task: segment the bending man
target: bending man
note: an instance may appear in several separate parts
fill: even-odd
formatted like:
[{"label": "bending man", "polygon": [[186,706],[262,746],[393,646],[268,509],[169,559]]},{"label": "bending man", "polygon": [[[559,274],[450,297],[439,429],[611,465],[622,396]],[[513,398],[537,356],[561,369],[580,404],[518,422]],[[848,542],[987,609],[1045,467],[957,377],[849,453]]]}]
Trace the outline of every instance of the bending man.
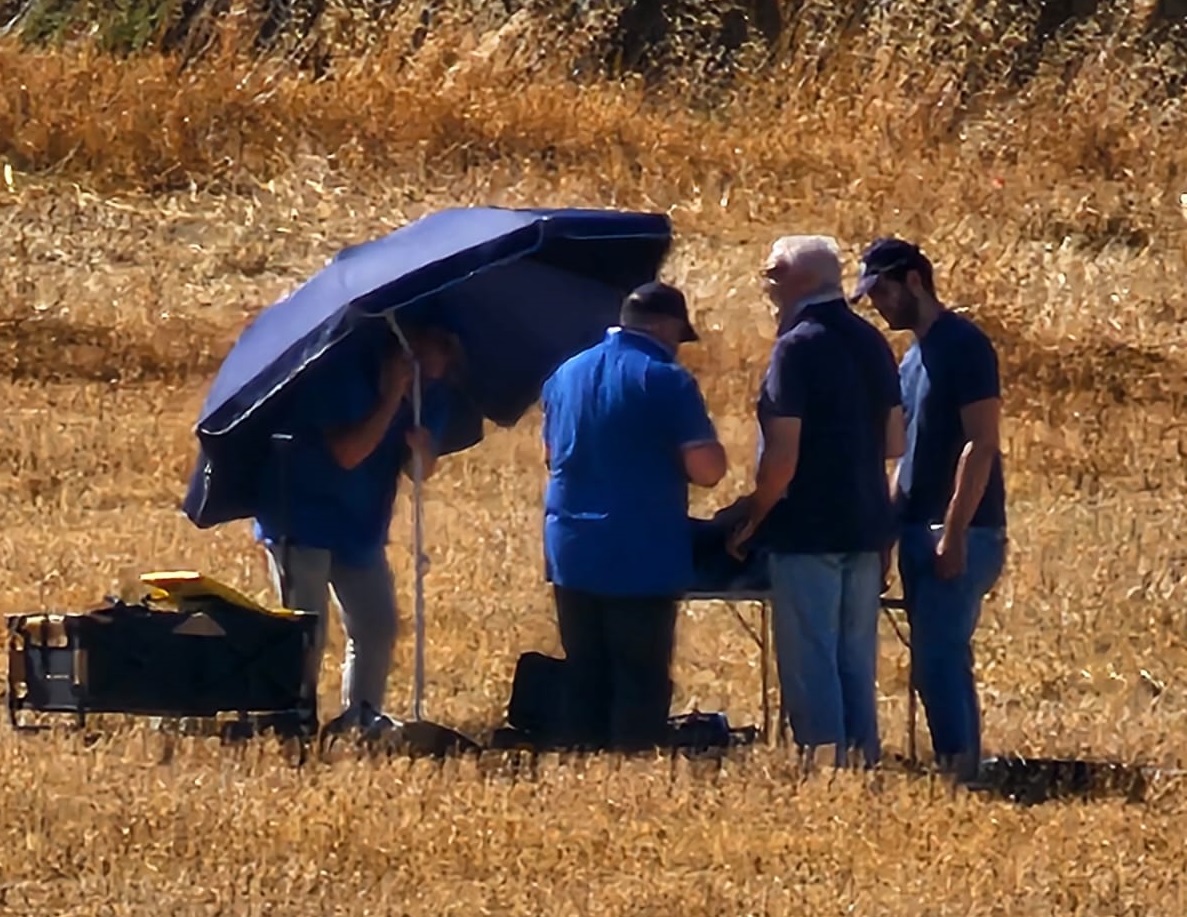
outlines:
[{"label": "bending man", "polygon": [[689,321],[684,296],[672,286],[653,282],[634,291],[621,307],[621,328],[611,328],[602,342],[564,362],[547,381],[543,389],[544,440],[549,472],[545,511],[544,542],[548,579],[553,583],[561,639],[567,659],[571,740],[577,745],[639,750],[664,742],[672,694],[670,675],[678,600],[692,585],[692,544],[688,513],[688,484],[714,487],[726,473],[726,457],[694,377],[675,361],[680,344],[699,339]]}]

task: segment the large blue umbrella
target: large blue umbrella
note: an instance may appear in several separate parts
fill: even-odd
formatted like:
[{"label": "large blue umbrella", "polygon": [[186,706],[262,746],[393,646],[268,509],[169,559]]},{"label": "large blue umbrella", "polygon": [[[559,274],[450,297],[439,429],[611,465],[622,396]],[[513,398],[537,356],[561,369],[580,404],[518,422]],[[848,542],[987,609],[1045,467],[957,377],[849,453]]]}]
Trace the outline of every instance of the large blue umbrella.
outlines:
[{"label": "large blue umbrella", "polygon": [[481,441],[484,418],[502,426],[512,426],[538,398],[541,384],[558,363],[595,342],[616,319],[621,300],[633,287],[655,278],[671,244],[671,225],[666,215],[585,209],[510,209],[485,207],[448,209],[431,214],[374,241],[343,250],[297,291],[263,311],[242,335],[221,366],[203,405],[196,430],[201,452],[183,505],[188,518],[201,529],[253,515],[259,474],[272,435],[283,430],[300,411],[303,396],[316,386],[321,400],[358,361],[374,353],[391,325],[427,321],[444,325],[457,334],[467,357],[464,383],[454,397],[453,425],[442,448],[445,453],[459,452]]}]

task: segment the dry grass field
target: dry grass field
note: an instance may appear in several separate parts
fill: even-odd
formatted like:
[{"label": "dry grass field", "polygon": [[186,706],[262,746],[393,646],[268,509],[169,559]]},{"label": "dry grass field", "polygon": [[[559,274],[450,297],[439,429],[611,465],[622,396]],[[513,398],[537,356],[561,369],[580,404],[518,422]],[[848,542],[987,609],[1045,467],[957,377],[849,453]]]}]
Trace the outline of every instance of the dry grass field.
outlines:
[{"label": "dry grass field", "polygon": [[[1006,575],[987,603],[977,645],[988,750],[1174,764],[1187,756],[1187,421],[1187,117],[1172,79],[1184,67],[1118,27],[1049,47],[1033,79],[1008,91],[982,76],[1000,71],[1012,34],[985,21],[995,4],[919,2],[841,43],[822,2],[802,9],[797,53],[750,69],[712,99],[694,67],[659,86],[575,79],[565,69],[588,37],[517,17],[499,34],[443,18],[411,53],[412,18],[394,14],[381,38],[358,27],[330,80],[240,52],[243,16],[228,18],[209,57],[186,63],[156,52],[109,60],[86,44],[43,49],[0,43],[0,613],[87,609],[146,569],[200,568],[270,601],[264,560],[244,523],[199,533],[178,509],[194,454],[193,421],[218,362],[248,320],[346,245],[379,235],[433,208],[461,203],[622,206],[668,210],[678,241],[664,275],[686,287],[706,340],[688,352],[732,457],[729,479],[694,505],[707,513],[745,488],[755,448],[750,403],[773,333],[756,274],[770,240],[787,231],[829,231],[854,255],[874,233],[897,232],[920,240],[936,261],[941,293],[992,331],[1003,358],[1011,549]],[[0,727],[0,913],[40,915],[342,914],[405,915],[1089,915],[1175,917],[1187,913],[1187,783],[1156,779],[1143,799],[1019,807],[899,774],[798,776],[785,751],[757,747],[724,763],[543,759],[527,774],[490,758],[439,764],[346,756],[293,768],[269,743],[228,751],[214,740],[184,739],[167,755],[164,737],[140,727],[86,743],[71,734],[22,737]],[[536,416],[447,461],[428,489],[428,716],[482,736],[501,722],[518,653],[558,648],[539,550],[542,477]],[[756,649],[725,607],[690,607],[679,625],[676,708],[725,709],[736,724],[759,720]],[[406,620],[388,700],[397,716],[411,707],[411,514],[401,496],[390,549]],[[890,751],[905,748],[906,653],[885,625],[880,672],[882,721]],[[322,685],[325,709],[336,711],[342,638],[335,622]]]}]

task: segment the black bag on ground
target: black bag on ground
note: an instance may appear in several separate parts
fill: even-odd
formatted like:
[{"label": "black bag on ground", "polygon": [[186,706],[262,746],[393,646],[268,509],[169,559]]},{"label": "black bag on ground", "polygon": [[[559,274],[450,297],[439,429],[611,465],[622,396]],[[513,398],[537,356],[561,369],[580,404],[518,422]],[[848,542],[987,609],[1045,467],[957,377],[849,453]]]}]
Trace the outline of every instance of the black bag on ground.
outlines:
[{"label": "black bag on ground", "polygon": [[[567,712],[566,660],[535,652],[526,652],[519,657],[515,669],[507,717],[509,729],[501,730],[495,745],[525,743],[533,745],[559,744],[564,741]],[[732,729],[725,714],[695,711],[670,717],[667,745],[673,748],[697,749],[722,748],[753,742],[755,735],[754,728]]]},{"label": "black bag on ground", "polygon": [[507,715],[508,725],[533,741],[558,741],[563,737],[565,728],[567,687],[565,678],[566,666],[565,660],[537,652],[527,652],[520,656],[516,664]]},{"label": "black bag on ground", "polygon": [[726,716],[722,713],[708,713],[695,710],[689,713],[669,718],[669,743],[673,748],[701,749],[729,747],[733,742],[733,734]]}]

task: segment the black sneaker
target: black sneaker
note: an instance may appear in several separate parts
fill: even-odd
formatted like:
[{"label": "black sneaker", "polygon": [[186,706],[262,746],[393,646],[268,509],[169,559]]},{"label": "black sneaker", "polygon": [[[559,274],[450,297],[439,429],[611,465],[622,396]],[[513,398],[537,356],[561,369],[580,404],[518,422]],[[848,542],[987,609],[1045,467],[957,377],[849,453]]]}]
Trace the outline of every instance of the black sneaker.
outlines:
[{"label": "black sneaker", "polygon": [[401,727],[401,723],[393,717],[377,710],[368,703],[364,701],[360,706],[359,725],[365,739],[374,739],[389,735]]},{"label": "black sneaker", "polygon": [[360,728],[362,724],[361,720],[363,711],[359,707],[349,706],[326,724],[323,731],[328,735],[339,735],[352,730]]}]

